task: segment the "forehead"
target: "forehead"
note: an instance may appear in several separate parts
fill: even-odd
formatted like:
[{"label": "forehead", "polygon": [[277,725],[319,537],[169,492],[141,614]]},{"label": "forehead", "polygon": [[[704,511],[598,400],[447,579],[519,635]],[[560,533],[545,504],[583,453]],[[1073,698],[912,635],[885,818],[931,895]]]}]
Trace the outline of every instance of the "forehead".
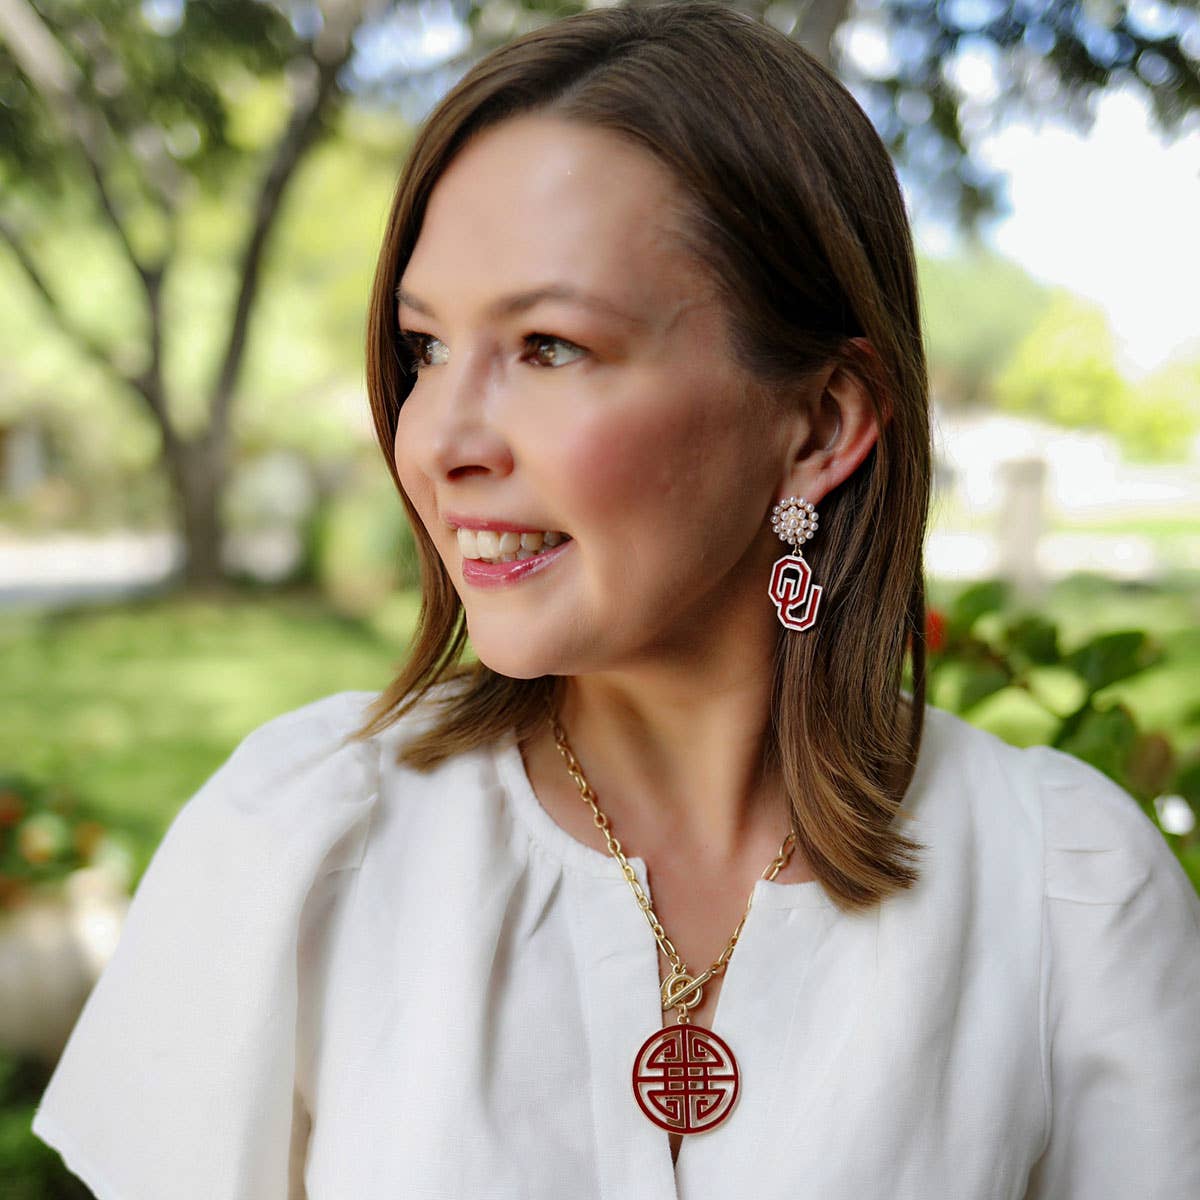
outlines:
[{"label": "forehead", "polygon": [[433,188],[415,248],[404,272],[404,288],[430,300],[436,309],[441,296],[483,303],[498,293],[561,279],[581,288],[603,288],[614,301],[635,300],[641,305],[694,297],[704,281],[701,267],[679,241],[675,231],[684,226],[684,196],[669,172],[647,151],[614,132],[544,115],[514,117],[475,135],[457,155]]}]

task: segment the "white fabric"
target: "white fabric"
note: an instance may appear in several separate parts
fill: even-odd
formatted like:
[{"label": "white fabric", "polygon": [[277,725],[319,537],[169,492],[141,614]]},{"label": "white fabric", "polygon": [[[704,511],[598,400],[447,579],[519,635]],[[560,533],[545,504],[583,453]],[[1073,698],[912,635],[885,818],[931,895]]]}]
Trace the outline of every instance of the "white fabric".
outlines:
[{"label": "white fabric", "polygon": [[842,916],[817,884],[760,883],[712,1022],[742,1064],[742,1095],[725,1125],[686,1141],[673,1169],[666,1136],[637,1110],[629,1081],[634,1050],[659,1023],[656,945],[614,861],[568,836],[537,803],[513,741],[454,759],[424,777],[392,761],[407,724],[368,744],[341,744],[370,696],[335,695],[255,731],[176,818],[139,887],[117,952],[89,999],[32,1125],[102,1200],[664,1200],[1021,1200],[1189,1200],[1200,1195],[1200,902],[1157,830],[1125,793],[1093,769],[1051,749],[1018,750],[934,708],[906,803],[908,832],[929,847],[920,886],[861,916]]}]

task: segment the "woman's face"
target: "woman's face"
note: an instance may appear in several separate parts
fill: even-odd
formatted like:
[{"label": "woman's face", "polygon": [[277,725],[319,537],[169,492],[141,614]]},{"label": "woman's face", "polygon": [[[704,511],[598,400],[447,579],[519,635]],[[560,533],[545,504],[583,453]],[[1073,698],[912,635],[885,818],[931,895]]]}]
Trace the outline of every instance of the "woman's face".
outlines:
[{"label": "woman's face", "polygon": [[[672,178],[645,150],[611,132],[542,115],[515,117],[472,138],[433,189],[420,235],[400,282],[399,321],[420,373],[399,414],[395,444],[397,470],[464,604],[471,641],[480,659],[499,673],[521,678],[618,670],[664,658],[691,662],[720,637],[746,640],[776,620],[766,593],[770,562],[784,550],[766,520],[783,476],[791,426],[781,411],[754,397],[728,346],[725,312],[704,270],[669,234],[679,196]],[[520,556],[494,565],[479,560],[506,552]],[[534,531],[517,550],[520,531]]]}]

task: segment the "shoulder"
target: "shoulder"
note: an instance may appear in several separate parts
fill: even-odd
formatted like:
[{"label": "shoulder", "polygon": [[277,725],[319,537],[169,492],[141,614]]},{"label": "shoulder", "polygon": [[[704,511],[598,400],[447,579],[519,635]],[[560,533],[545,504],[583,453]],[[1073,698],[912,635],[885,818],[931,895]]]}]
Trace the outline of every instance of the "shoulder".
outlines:
[{"label": "shoulder", "polygon": [[[320,884],[328,898],[360,863],[378,792],[377,748],[350,737],[362,723],[371,693],[336,694],[275,718],[249,733],[196,794],[182,806],[153,855],[130,904],[115,950],[90,994],[38,1109],[32,1132],[62,1153],[69,1167],[104,1195],[160,1195],[163,1177],[188,1181],[179,1196],[263,1195],[272,1189],[261,1181],[286,1178],[296,1045],[296,1025],[310,898]],[[199,1165],[192,1150],[201,1142],[226,1148]],[[154,1156],[143,1153],[147,1141],[159,1148]]]},{"label": "shoulder", "polygon": [[303,840],[325,841],[372,805],[377,788],[377,753],[371,745],[351,740],[374,694],[344,691],[277,716],[248,733],[219,768],[180,809],[159,850],[183,839],[239,835],[243,843],[264,851],[273,837],[285,838],[292,850]]},{"label": "shoulder", "polygon": [[325,757],[338,753],[365,719],[366,711],[376,694],[368,692],[349,691],[330,695],[274,717],[246,734],[218,773],[234,774],[245,779],[302,769]]},{"label": "shoulder", "polygon": [[1022,831],[1034,842],[1040,838],[1041,804],[1036,777],[1023,750],[945,710],[927,705],[917,765],[901,812],[908,812],[925,826],[946,836],[956,829],[964,837],[972,837],[989,827],[1004,828],[1015,834]]},{"label": "shoulder", "polygon": [[956,826],[985,851],[990,842],[1006,844],[1016,851],[1011,866],[1026,875],[1038,872],[1047,898],[1102,904],[1120,904],[1153,878],[1156,885],[1177,893],[1175,902],[1189,908],[1196,899],[1195,892],[1161,832],[1130,794],[1096,768],[1067,753],[1048,746],[1016,747],[948,712],[927,705],[924,739],[912,790],[914,815],[925,814],[937,827]]},{"label": "shoulder", "polygon": [[277,716],[248,733],[223,764],[179,813],[182,818],[190,810],[217,808],[236,809],[242,816],[295,816],[298,809],[327,810],[370,803],[379,792],[380,760],[400,742],[420,731],[433,719],[436,704],[445,691],[439,687],[417,706],[382,732],[364,739],[357,736],[379,698],[378,692],[350,691],[333,694]]},{"label": "shoulder", "polygon": [[1183,897],[1196,895],[1162,834],[1131,795],[1095,767],[1052,747],[1039,746],[1023,751],[1036,778],[1042,807],[1047,897],[1054,899],[1095,904],[1122,904],[1153,878],[1155,886],[1177,889]]}]

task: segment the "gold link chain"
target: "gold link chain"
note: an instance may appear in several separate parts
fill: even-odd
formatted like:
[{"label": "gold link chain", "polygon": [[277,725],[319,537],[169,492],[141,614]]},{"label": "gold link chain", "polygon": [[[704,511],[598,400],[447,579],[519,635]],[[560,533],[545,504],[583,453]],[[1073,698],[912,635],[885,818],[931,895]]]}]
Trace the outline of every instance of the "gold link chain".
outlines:
[{"label": "gold link chain", "polygon": [[[604,835],[610,852],[616,859],[672,971],[662,987],[663,1010],[676,1007],[680,1024],[689,1022],[689,1010],[701,1001],[703,984],[723,973],[741,934],[753,900],[753,890],[744,912],[727,945],[711,966],[699,976],[692,976],[655,914],[649,900],[611,827],[608,817],[599,808],[596,797],[568,743],[565,732],[557,720],[552,718],[551,727],[557,747],[583,799],[592,810],[594,824]],[[789,831],[780,846],[780,850],[760,877],[772,882],[789,860],[795,844],[794,832]]]}]

